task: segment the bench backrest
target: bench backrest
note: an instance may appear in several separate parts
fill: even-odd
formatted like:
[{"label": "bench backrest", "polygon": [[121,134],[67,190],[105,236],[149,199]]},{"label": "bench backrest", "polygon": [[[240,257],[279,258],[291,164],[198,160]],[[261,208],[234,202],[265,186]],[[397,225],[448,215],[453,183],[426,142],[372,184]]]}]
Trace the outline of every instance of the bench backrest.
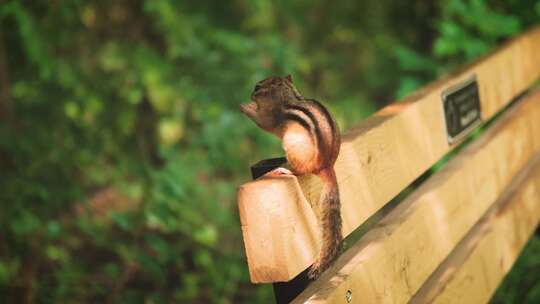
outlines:
[{"label": "bench backrest", "polygon": [[[341,194],[344,237],[349,235],[370,218],[378,221],[356,241],[347,240],[348,248],[331,267],[316,281],[311,283],[293,302],[300,303],[313,301],[378,303],[431,302],[443,301],[449,297],[462,297],[463,302],[485,302],[510,267],[540,219],[540,95],[538,91],[523,95],[540,76],[540,28],[536,28],[511,41],[498,50],[453,74],[428,85],[402,101],[387,106],[344,134],[341,152],[335,167]],[[316,177],[308,176],[262,177],[241,186],[238,192],[238,204],[250,276],[253,283],[285,282],[293,280],[309,267],[315,259],[319,243],[317,223],[309,203],[319,198],[320,184]],[[431,174],[429,169],[446,155],[453,155],[441,169]],[[400,194],[405,198],[388,211],[381,209]],[[414,181],[416,187],[411,191],[404,192]],[[480,129],[485,131],[471,135],[471,131]]]}]

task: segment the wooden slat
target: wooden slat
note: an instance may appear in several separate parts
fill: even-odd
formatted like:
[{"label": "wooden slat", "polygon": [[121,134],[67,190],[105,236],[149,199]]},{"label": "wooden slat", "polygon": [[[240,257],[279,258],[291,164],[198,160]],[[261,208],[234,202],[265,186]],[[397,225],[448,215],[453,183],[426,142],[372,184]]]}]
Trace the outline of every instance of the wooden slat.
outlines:
[{"label": "wooden slat", "polygon": [[352,247],[339,257],[335,264],[297,298],[293,303],[316,302],[334,303],[342,300],[347,290],[361,298],[363,303],[406,303],[470,229],[496,200],[515,176],[540,147],[540,90],[518,103],[506,113],[481,136],[458,153],[456,157],[450,160],[442,170],[436,173],[393,210],[374,228]]},{"label": "wooden slat", "polygon": [[540,152],[530,161],[497,202],[490,209],[482,219],[467,235],[429,278],[411,300],[411,304],[426,303],[487,303],[493,293],[513,264],[540,220]]},{"label": "wooden slat", "polygon": [[[478,81],[482,119],[488,119],[535,81],[540,73],[540,28],[536,28],[509,43],[496,52],[478,61],[462,71],[425,87],[402,102],[387,106],[345,134],[340,154],[336,164],[336,171],[341,193],[343,224],[343,234],[347,235],[383,206],[452,148],[448,145],[442,109],[441,92],[475,75]],[[320,185],[318,179],[311,176],[302,177],[262,178],[242,185],[238,192],[238,202],[246,252],[252,283],[288,281],[309,266],[315,258],[319,242],[317,225],[308,202],[318,200]]]}]

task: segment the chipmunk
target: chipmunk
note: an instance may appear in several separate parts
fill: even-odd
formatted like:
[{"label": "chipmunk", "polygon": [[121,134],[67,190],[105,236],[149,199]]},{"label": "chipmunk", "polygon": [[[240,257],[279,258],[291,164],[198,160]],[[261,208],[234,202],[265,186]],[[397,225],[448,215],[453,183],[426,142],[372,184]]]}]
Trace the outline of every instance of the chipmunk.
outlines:
[{"label": "chipmunk", "polygon": [[339,130],[336,123],[324,106],[314,99],[306,99],[298,91],[293,84],[292,77],[290,75],[283,77],[269,77],[257,83],[251,96],[252,102],[240,105],[240,110],[257,124],[261,128],[281,138],[286,157],[292,172],[284,168],[276,168],[269,174],[315,174],[323,181],[323,187],[318,205],[311,204],[317,216],[321,231],[322,241],[321,248],[317,259],[308,271],[308,276],[313,279],[319,276],[332,262],[341,248],[342,234],[342,223],[340,208],[339,190],[334,169],[334,165],[340,149],[341,140]]}]

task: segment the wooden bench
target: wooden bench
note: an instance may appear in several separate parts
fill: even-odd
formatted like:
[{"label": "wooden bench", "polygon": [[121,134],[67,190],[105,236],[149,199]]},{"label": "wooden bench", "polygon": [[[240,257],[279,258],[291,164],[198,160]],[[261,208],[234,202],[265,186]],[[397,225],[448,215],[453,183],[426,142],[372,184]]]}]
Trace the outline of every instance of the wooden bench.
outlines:
[{"label": "wooden bench", "polygon": [[[250,277],[253,283],[275,283],[277,302],[312,303],[482,303],[487,302],[538,224],[540,217],[540,90],[533,87],[540,77],[540,28],[535,28],[506,44],[498,50],[451,75],[426,86],[402,101],[391,104],[344,133],[341,151],[335,167],[341,193],[343,228],[346,249],[332,266],[316,281],[308,282],[304,272],[315,259],[319,243],[317,222],[308,202],[318,200],[320,187],[318,178],[311,176],[260,177],[241,186],[238,192],[238,204]],[[280,164],[280,159],[260,163],[252,168],[254,175],[258,176]]]}]

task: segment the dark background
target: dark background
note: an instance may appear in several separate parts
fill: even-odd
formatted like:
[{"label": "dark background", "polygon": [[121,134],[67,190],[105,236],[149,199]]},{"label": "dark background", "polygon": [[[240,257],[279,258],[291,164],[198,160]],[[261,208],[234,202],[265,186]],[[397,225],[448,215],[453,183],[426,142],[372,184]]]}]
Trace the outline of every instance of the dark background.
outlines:
[{"label": "dark background", "polygon": [[[239,103],[247,101],[254,84],[266,76],[292,74],[300,91],[327,104],[343,131],[386,104],[489,51],[540,21],[540,1],[527,0],[458,0],[436,1],[346,0],[334,1],[312,0],[288,1],[252,0],[212,1],[123,0],[119,1],[4,1],[0,2],[0,298],[9,303],[251,303],[273,301],[271,285],[251,285],[249,281],[235,199],[236,187],[249,179],[249,165],[263,158],[281,156],[279,141],[257,129],[255,125],[237,111]],[[533,239],[493,301],[497,303],[540,303],[540,240]]]}]

